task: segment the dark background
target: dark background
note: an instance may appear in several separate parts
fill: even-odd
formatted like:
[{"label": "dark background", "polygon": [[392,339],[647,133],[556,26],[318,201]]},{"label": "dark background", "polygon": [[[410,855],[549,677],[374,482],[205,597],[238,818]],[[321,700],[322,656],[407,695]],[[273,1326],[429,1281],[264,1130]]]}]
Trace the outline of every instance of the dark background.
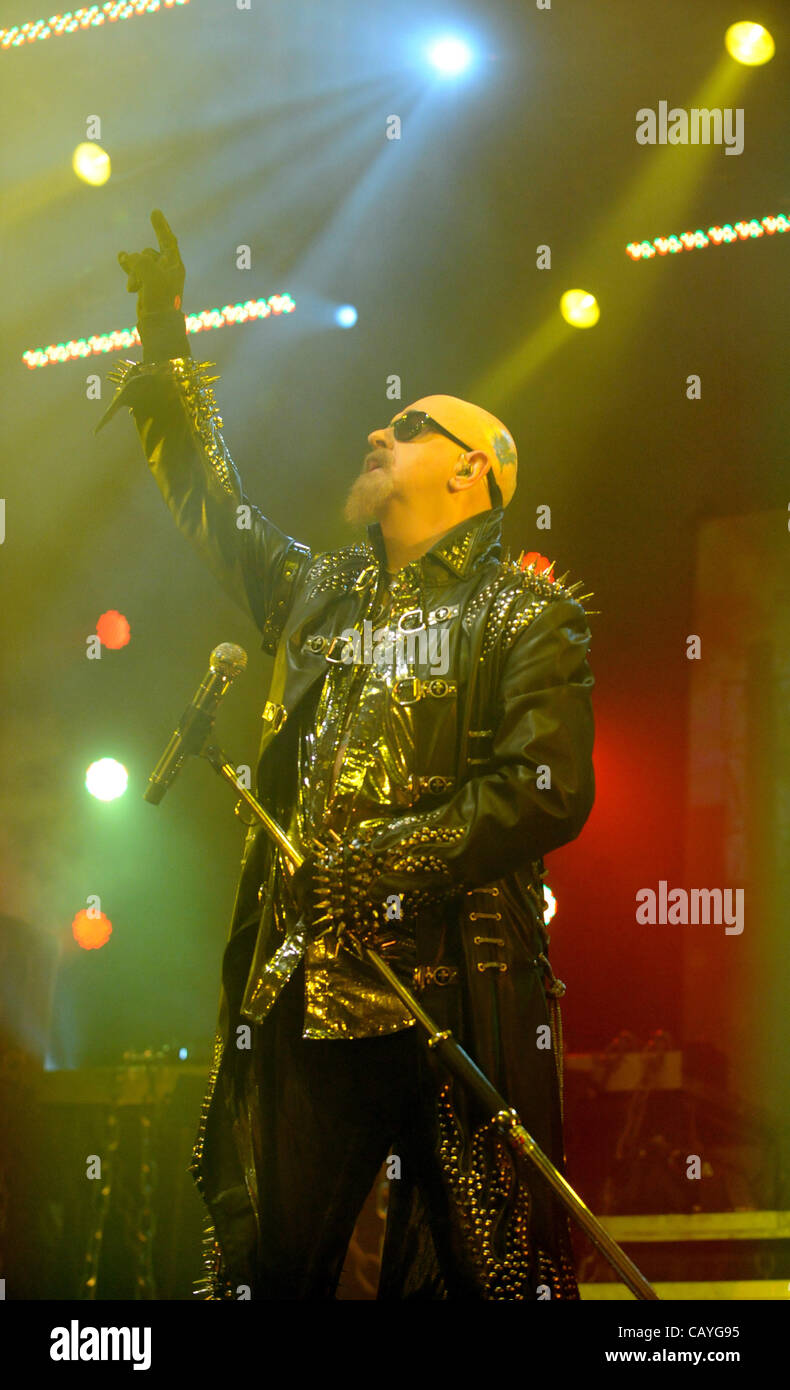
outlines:
[{"label": "dark background", "polygon": [[[204,766],[189,765],[158,810],[141,801],[147,778],[219,641],[237,641],[250,652],[250,668],[225,701],[219,733],[234,762],[254,763],[269,672],[256,631],[225,598],[172,526],[125,411],[97,438],[92,429],[111,397],[87,401],[85,377],[138,350],[28,371],[22,352],[135,322],[116,252],[152,245],[149,211],[161,206],[178,236],[187,271],[186,311],[290,292],[296,313],[192,339],[194,356],[217,362],[224,433],[251,497],[283,530],[321,550],[351,541],[341,506],[366,450],[366,433],[392,416],[386,377],[402,376],[402,403],[443,391],[477,401],[502,417],[519,445],[519,490],[505,517],[511,551],[538,549],[592,589],[598,801],[579,840],[549,857],[549,879],[561,905],[552,927],[554,970],[569,986],[563,1014],[568,1048],[602,1047],[623,1027],[642,1040],[657,1027],[678,1035],[683,949],[634,925],[634,892],[661,879],[682,883],[689,634],[697,525],[707,517],[787,507],[787,235],[632,264],[626,242],[789,210],[786,124],[788,8],[774,3],[759,8],[778,45],[773,62],[752,70],[731,63],[722,46],[731,4],[573,0],[542,13],[529,4],[375,4],[359,0],[294,0],[241,11],[215,0],[194,0],[189,6],[2,54],[4,366],[3,718],[0,853],[5,911],[62,949],[49,1045],[45,1013],[27,1019],[31,1039],[57,1067],[114,1062],[124,1049],[185,1043],[199,1055],[209,1046],[241,842],[230,795]],[[635,142],[635,111],[658,104],[744,107],[746,148],[738,157],[720,147],[642,147]],[[440,82],[419,56],[421,40],[444,28],[465,33],[478,53],[472,73]],[[114,176],[98,190],[78,182],[70,156],[96,113]],[[89,761],[114,755],[130,769],[128,795],[110,805],[92,801],[81,784]],[[94,892],[114,925],[109,945],[87,953],[70,941],[70,920]],[[102,612],[115,607],[131,622],[131,644],[88,662],[85,643]],[[559,295],[573,286],[593,291],[602,307],[598,327],[578,332],[558,319]],[[360,311],[353,331],[335,328],[333,309],[348,300]],[[2,6],[5,25],[31,18],[28,0]],[[552,506],[552,532],[535,529],[536,507]],[[252,270],[235,269],[236,246],[252,247]],[[536,270],[536,247],[551,246],[552,270]],[[702,377],[701,401],[685,398],[689,373]],[[402,139],[384,139],[390,114],[402,117]]]}]

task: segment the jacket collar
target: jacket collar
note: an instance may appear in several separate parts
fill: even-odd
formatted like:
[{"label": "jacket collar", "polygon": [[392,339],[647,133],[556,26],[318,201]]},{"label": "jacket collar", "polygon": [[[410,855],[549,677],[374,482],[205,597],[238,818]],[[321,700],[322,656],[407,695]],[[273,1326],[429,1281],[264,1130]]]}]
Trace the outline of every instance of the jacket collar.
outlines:
[{"label": "jacket collar", "polygon": [[[492,508],[465,520],[449,530],[422,556],[405,568],[417,567],[424,573],[437,569],[447,570],[456,577],[464,577],[486,559],[501,556],[504,508]],[[367,527],[368,543],[379,565],[386,569],[387,559],[380,523],[374,522]]]}]

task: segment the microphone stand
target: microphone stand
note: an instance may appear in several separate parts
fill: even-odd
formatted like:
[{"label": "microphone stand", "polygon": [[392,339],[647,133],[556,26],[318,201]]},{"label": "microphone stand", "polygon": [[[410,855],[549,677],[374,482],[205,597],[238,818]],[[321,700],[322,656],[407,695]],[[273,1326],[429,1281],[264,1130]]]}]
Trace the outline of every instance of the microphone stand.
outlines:
[{"label": "microphone stand", "polygon": [[[448,1070],[471,1089],[492,1116],[492,1123],[514,1154],[532,1164],[548,1183],[571,1216],[639,1300],[658,1300],[658,1296],[642,1274],[522,1125],[517,1113],[506,1101],[448,1030],[440,1030],[416,998],[371,946],[364,948],[367,958],[382,978],[390,985],[427,1035],[428,1048],[434,1049]],[[281,850],[298,869],[304,858],[279,825],[266,811],[249,790],[238,783],[236,771],[218,746],[206,744],[200,753],[223,779],[230,784]]]}]

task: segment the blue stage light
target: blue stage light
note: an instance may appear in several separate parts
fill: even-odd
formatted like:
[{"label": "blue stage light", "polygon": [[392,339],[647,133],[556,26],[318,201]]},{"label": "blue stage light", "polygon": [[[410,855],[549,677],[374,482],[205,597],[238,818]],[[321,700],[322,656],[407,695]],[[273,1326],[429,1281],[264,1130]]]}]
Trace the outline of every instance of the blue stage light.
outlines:
[{"label": "blue stage light", "polygon": [[428,49],[428,58],[440,74],[447,76],[455,76],[462,72],[470,65],[472,58],[472,52],[468,44],[460,38],[448,35],[434,41]]},{"label": "blue stage light", "polygon": [[335,315],[335,320],[338,325],[343,328],[351,328],[357,323],[358,315],[356,308],[352,305],[346,304],[337,309]]}]

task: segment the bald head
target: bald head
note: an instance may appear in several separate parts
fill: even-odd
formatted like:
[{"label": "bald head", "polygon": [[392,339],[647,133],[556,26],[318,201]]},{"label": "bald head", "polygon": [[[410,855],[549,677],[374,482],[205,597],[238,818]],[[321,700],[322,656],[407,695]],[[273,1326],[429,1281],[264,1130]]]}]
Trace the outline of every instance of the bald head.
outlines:
[{"label": "bald head", "polygon": [[[489,473],[499,488],[506,506],[515,492],[517,467],[516,449],[512,436],[500,420],[474,403],[449,395],[431,395],[412,402],[367,436],[372,451],[365,457],[363,469],[350,490],[345,509],[346,519],[353,523],[379,521],[390,556],[414,556],[459,523],[490,509]],[[434,420],[409,439],[397,439],[393,423],[408,411],[423,412]]]},{"label": "bald head", "polygon": [[491,462],[491,470],[503,496],[503,504],[507,505],[515,491],[517,474],[517,453],[514,439],[501,420],[488,411],[473,403],[454,396],[441,394],[425,397],[413,403],[406,409],[423,410],[470,446],[472,451],[483,451]]}]

